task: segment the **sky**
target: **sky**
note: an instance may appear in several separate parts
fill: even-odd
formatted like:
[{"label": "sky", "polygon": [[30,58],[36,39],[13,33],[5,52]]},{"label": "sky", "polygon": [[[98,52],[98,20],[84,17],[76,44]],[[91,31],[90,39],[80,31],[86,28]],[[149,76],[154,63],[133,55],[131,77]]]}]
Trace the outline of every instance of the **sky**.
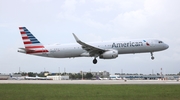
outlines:
[{"label": "sky", "polygon": [[[0,73],[10,73],[19,72],[19,67],[22,72],[40,72],[45,70],[54,73],[59,72],[68,72],[76,73],[82,71],[94,71],[92,72],[101,71],[107,71],[112,74],[117,73],[138,73],[146,74],[157,73],[161,73],[161,67],[164,74],[176,74],[180,72],[180,5],[180,0],[0,0],[0,35],[1,39],[0,46],[1,44],[0,61]],[[61,44],[68,43],[74,43],[76,42],[72,34],[75,33],[83,42],[90,42],[112,40],[135,39],[139,39],[152,38],[159,39],[169,45],[169,49],[159,52],[154,53],[155,60],[151,60],[150,53],[135,54],[119,55],[118,59],[106,60],[98,59],[98,62],[95,66],[92,62],[93,58],[89,57],[90,58],[81,57],[83,58],[67,58],[63,59],[39,57],[35,56],[18,53],[17,48],[24,47],[18,27],[23,26],[27,27],[42,44],[52,44],[57,43]]]}]

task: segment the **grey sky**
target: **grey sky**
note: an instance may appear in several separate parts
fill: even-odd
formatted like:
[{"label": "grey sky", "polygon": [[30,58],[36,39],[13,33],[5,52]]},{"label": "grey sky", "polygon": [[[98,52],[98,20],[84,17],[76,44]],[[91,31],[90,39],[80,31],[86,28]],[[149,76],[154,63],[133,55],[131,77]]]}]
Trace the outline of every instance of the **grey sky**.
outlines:
[{"label": "grey sky", "polygon": [[[160,73],[160,68],[163,68],[163,73],[178,73],[180,70],[180,19],[180,0],[0,0],[0,35],[1,39],[0,46],[1,44],[0,61],[0,73],[5,73],[18,72],[19,68],[23,71],[30,72],[28,71],[37,72],[44,71],[44,68],[51,72],[58,72],[58,68],[60,67],[62,73],[65,67],[67,72],[89,71],[91,68],[91,71],[110,71],[111,73],[120,72],[122,68],[124,73],[144,73],[142,74],[151,73],[153,69],[155,73]],[[24,47],[20,35],[18,28],[20,26],[26,26],[43,44],[66,43],[71,43],[75,42],[72,33],[75,33],[83,42],[96,41],[115,40],[145,38],[154,38],[163,40],[166,43],[171,47],[165,51],[154,53],[155,59],[153,62],[150,58],[150,53],[140,54],[119,55],[118,59],[110,60],[99,60],[97,65],[92,64],[93,58],[58,59],[46,58],[22,54],[18,53],[17,50],[20,47]]]}]

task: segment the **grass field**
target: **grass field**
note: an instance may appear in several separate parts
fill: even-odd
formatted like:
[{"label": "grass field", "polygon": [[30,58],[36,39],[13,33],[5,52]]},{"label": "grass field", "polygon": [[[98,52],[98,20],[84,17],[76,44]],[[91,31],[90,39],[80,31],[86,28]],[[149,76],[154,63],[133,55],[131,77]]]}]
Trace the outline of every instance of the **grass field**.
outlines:
[{"label": "grass field", "polygon": [[50,84],[0,84],[0,100],[180,100],[180,85],[66,85],[58,84],[54,85]]}]

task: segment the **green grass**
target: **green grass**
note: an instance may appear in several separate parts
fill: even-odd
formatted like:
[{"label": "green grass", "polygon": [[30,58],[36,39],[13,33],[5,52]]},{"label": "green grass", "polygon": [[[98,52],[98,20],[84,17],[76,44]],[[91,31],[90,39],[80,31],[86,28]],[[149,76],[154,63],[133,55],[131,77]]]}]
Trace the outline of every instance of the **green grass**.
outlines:
[{"label": "green grass", "polygon": [[54,85],[50,84],[0,84],[0,100],[180,100],[180,85],[66,85],[58,84]]}]

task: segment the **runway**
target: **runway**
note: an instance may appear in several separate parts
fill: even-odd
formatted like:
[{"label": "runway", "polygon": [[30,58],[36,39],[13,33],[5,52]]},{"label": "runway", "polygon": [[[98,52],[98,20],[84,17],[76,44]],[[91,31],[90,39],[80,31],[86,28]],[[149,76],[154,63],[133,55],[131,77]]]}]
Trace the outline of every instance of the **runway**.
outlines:
[{"label": "runway", "polygon": [[180,81],[174,80],[126,80],[128,81],[120,80],[0,80],[0,84],[108,84],[106,85],[110,84],[108,85],[113,84],[180,84]]}]

